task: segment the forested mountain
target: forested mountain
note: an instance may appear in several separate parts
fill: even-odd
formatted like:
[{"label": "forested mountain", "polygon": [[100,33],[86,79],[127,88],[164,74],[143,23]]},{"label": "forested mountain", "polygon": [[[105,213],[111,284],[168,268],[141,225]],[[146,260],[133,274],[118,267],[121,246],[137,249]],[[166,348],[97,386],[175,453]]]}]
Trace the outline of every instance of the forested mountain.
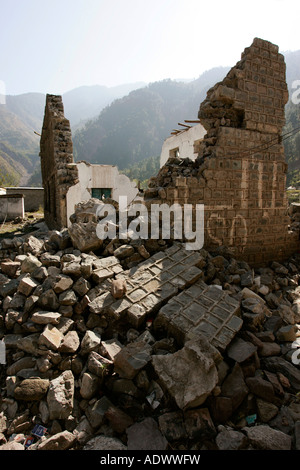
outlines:
[{"label": "forested mountain", "polygon": [[63,94],[63,99],[65,115],[69,120],[73,132],[78,128],[84,125],[86,121],[99,115],[102,110],[116,99],[117,99],[127,95],[132,91],[143,87],[147,84],[140,82],[130,84],[126,84],[114,87],[109,87],[97,85],[93,86],[84,86],[74,89]]},{"label": "forested mountain", "polygon": [[22,98],[11,96],[6,96],[6,104],[0,105],[0,186],[15,186],[26,184],[30,175],[32,174],[36,166],[39,165],[39,137],[34,132],[40,133],[41,129],[41,121],[43,113],[43,108],[44,98],[42,94],[31,94],[22,95]]},{"label": "forested mountain", "polygon": [[[73,138],[76,160],[87,160],[93,163],[115,163],[121,170],[130,167],[136,168],[135,163],[160,154],[163,141],[177,125],[185,119],[197,119],[197,115],[199,106],[206,96],[207,90],[217,82],[224,78],[230,67],[218,67],[210,70],[201,75],[197,80],[187,83],[168,80],[151,84],[140,90],[131,92],[128,96],[114,102],[103,110],[97,118],[88,122],[83,128],[76,132]],[[294,80],[300,80],[300,51],[290,52],[284,52],[287,69],[286,75],[290,98],[286,108],[286,126],[283,132],[285,134],[300,126],[300,105],[295,105],[291,100],[292,93],[296,90],[292,87]],[[286,158],[289,165],[287,183],[290,184],[300,181],[300,132],[287,135],[284,139]]]},{"label": "forested mountain", "polygon": [[[70,120],[73,137],[75,161],[85,160],[93,163],[114,164],[131,177],[142,181],[150,168],[155,170],[163,142],[173,129],[186,119],[197,119],[198,110],[201,102],[205,99],[207,90],[217,82],[223,80],[230,67],[218,67],[204,73],[195,81],[181,81],[165,80],[144,86],[140,83],[111,88],[99,86],[77,88],[64,94],[63,99],[66,117]],[[16,96],[6,96],[6,104],[0,104],[0,185],[41,185],[39,153],[39,135],[41,131],[45,104],[45,95],[38,93],[29,93]],[[290,94],[290,100],[286,108],[286,125],[284,131],[284,143],[287,161],[289,165],[287,185],[294,184],[300,180],[300,132],[291,132],[300,126],[300,104],[292,103],[291,96],[295,90],[292,86],[295,80],[300,80],[300,51],[292,52],[284,52],[287,69],[287,81]]]},{"label": "forested mountain", "polygon": [[[0,107],[0,186],[41,185],[41,175],[39,155],[40,140],[38,136],[41,132],[45,106],[45,95],[41,93],[27,93],[19,95],[1,96]],[[116,99],[125,95],[131,91],[145,85],[144,83],[123,84],[116,87],[93,86],[79,87],[64,94],[63,99],[66,117],[70,120],[71,126],[73,132],[86,120],[98,115],[102,109]]]},{"label": "forested mountain", "polygon": [[[289,101],[286,107],[286,125],[283,131],[283,138],[286,160],[288,164],[287,186],[292,185],[300,186],[300,50],[293,52],[285,52],[286,70],[286,76],[289,92]],[[292,99],[294,94],[295,99]],[[299,83],[295,83],[297,80]]]},{"label": "forested mountain", "polygon": [[97,119],[88,122],[85,127],[77,131],[73,137],[76,161],[88,159],[91,163],[116,164],[120,170],[146,158],[159,155],[161,151],[162,143],[174,128],[178,127],[179,120],[190,119],[197,119],[198,109],[201,101],[205,98],[208,88],[218,81],[222,79],[227,72],[229,68],[219,67],[205,73],[195,81],[188,83],[173,81],[169,79],[153,83],[141,89],[132,92],[127,96],[115,101],[103,110]]}]

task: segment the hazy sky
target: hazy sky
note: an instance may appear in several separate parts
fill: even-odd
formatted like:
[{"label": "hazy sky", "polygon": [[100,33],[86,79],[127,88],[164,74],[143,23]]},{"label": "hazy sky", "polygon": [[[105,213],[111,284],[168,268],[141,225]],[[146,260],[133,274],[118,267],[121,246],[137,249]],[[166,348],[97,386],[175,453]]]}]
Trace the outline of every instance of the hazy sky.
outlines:
[{"label": "hazy sky", "polygon": [[1,46],[0,73],[0,93],[5,88],[7,94],[18,94],[32,91],[59,94],[79,86],[96,84],[110,86],[139,81],[152,82],[168,78],[196,78],[206,70],[216,66],[234,66],[239,59],[244,48],[250,45],[254,37],[260,37],[279,45],[280,52],[300,49],[300,4],[298,0],[152,0],[0,0],[0,42]]}]

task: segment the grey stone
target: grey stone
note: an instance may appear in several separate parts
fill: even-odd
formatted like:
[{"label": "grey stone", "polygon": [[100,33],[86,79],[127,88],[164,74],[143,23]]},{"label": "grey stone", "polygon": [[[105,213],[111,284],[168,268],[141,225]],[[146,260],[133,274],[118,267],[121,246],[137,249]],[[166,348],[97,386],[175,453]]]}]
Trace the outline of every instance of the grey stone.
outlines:
[{"label": "grey stone", "polygon": [[240,338],[235,338],[229,346],[227,350],[228,357],[239,363],[240,363],[247,360],[248,359],[257,351],[257,347],[255,346],[251,343]]},{"label": "grey stone", "polygon": [[134,378],[137,373],[143,368],[144,368],[151,358],[151,346],[142,341],[131,343],[121,349],[118,354],[114,358],[114,370],[120,377],[130,379]]},{"label": "grey stone", "polygon": [[161,433],[156,422],[153,418],[145,418],[142,422],[136,423],[129,427],[126,431],[128,440],[127,445],[129,450],[166,450],[168,443],[165,437]]},{"label": "grey stone", "polygon": [[101,354],[111,360],[114,361],[115,357],[120,351],[123,347],[123,346],[118,340],[113,338],[109,340],[105,340],[101,342],[100,351]]},{"label": "grey stone", "polygon": [[77,331],[69,331],[63,338],[58,350],[63,353],[68,353],[72,354],[76,352],[80,346],[80,340]]},{"label": "grey stone", "polygon": [[42,262],[38,260],[38,258],[29,253],[23,261],[22,260],[21,267],[21,272],[24,273],[31,273],[37,268],[42,266]]},{"label": "grey stone", "polygon": [[291,385],[295,390],[300,391],[300,370],[292,364],[287,361],[281,357],[274,357],[261,358],[261,367],[272,372],[281,373],[288,379]]},{"label": "grey stone", "polygon": [[162,433],[166,438],[168,442],[185,439],[187,438],[187,434],[185,426],[184,419],[182,411],[174,411],[172,412],[164,413],[158,417],[159,427]]},{"label": "grey stone", "polygon": [[95,251],[101,248],[103,244],[103,240],[100,239],[97,235],[96,229],[98,224],[92,221],[86,223],[82,222],[78,223],[73,223],[69,228],[69,234],[72,241],[73,246],[83,252]]},{"label": "grey stone", "polygon": [[184,412],[184,418],[185,426],[187,434],[190,439],[210,439],[216,436],[217,432],[215,428],[214,424],[211,418],[208,408],[201,408],[197,409],[188,410]]},{"label": "grey stone", "polygon": [[130,306],[127,311],[127,317],[129,322],[133,327],[138,328],[142,326],[142,325],[145,321],[147,314],[147,312],[144,307],[138,304],[133,304],[135,305]]},{"label": "grey stone", "polygon": [[71,370],[65,370],[61,375],[54,379],[50,381],[49,389],[47,396],[47,402],[49,409],[49,415],[51,420],[56,419],[66,419],[71,413],[73,409],[74,401],[74,389],[75,385],[74,381],[74,377]]},{"label": "grey stone", "polygon": [[238,450],[243,449],[246,447],[247,443],[247,439],[245,435],[241,432],[237,431],[233,429],[228,429],[224,428],[221,432],[219,432],[216,438],[216,444],[219,450]]},{"label": "grey stone", "polygon": [[70,289],[63,292],[59,295],[59,301],[60,305],[72,305],[76,304],[77,300],[78,300],[76,295],[74,291]]},{"label": "grey stone", "polygon": [[105,414],[109,408],[113,405],[109,399],[105,396],[103,396],[103,397],[96,401],[93,405],[88,407],[85,414],[88,419],[91,426],[95,429],[99,427],[100,427],[104,420],[105,416]]},{"label": "grey stone", "polygon": [[83,277],[80,277],[75,283],[73,286],[73,289],[76,293],[78,295],[81,297],[82,297],[90,290],[91,286],[91,285],[88,280]]},{"label": "grey stone", "polygon": [[[205,401],[217,384],[218,380],[218,374],[215,362],[220,360],[220,356],[216,349],[207,342],[207,340],[200,341],[188,341],[182,349],[172,354],[157,356],[152,356],[152,362],[155,370],[158,375],[160,380],[174,399],[180,409],[184,409],[199,406]],[[189,381],[182,381],[182,376],[189,377]]]},{"label": "grey stone", "polygon": [[248,395],[249,390],[245,382],[243,372],[240,365],[236,363],[233,368],[231,372],[228,374],[221,387],[221,396],[231,399],[232,411],[238,408],[244,399]]},{"label": "grey stone", "polygon": [[87,367],[89,371],[101,378],[103,378],[109,370],[111,370],[113,365],[113,361],[102,356],[93,350],[89,355],[87,363]]},{"label": "grey stone", "polygon": [[38,324],[45,324],[43,325],[51,324],[56,325],[60,322],[61,314],[57,312],[47,311],[38,311],[34,313],[33,313],[31,317],[31,321]]},{"label": "grey stone", "polygon": [[101,342],[101,335],[95,331],[87,330],[81,342],[80,355],[85,355],[91,352],[92,351],[98,350]]},{"label": "grey stone", "polygon": [[65,261],[67,262],[63,262],[62,269],[62,273],[75,279],[81,277],[81,265],[79,261]]},{"label": "grey stone", "polygon": [[105,451],[109,450],[110,451],[123,451],[127,450],[127,447],[118,439],[114,437],[104,436],[106,435],[101,435],[96,437],[95,437],[88,441],[83,448],[83,451],[94,451],[92,450],[99,451],[103,450]]},{"label": "grey stone", "polygon": [[57,311],[60,305],[57,297],[55,293],[51,287],[50,289],[48,289],[40,295],[38,302],[38,305],[44,310],[50,310]]},{"label": "grey stone", "polygon": [[63,335],[54,325],[48,324],[47,324],[40,336],[38,341],[39,345],[43,345],[53,350],[58,350],[63,340]]},{"label": "grey stone", "polygon": [[[40,334],[38,333],[34,333],[23,337],[18,335],[7,335],[5,336],[4,341],[7,345],[7,340],[8,342],[11,337],[11,340],[16,336],[16,342],[15,347],[27,353],[28,354],[32,354],[34,357],[37,353],[39,342]],[[7,347],[11,347],[10,346],[9,342]]]},{"label": "grey stone", "polygon": [[17,374],[20,370],[29,368],[33,368],[35,365],[36,361],[37,360],[32,357],[27,356],[22,358],[21,358],[15,362],[10,366],[7,368],[6,373],[8,376],[12,376]]},{"label": "grey stone", "polygon": [[104,314],[108,313],[109,308],[115,301],[114,297],[112,296],[110,292],[106,292],[98,296],[89,303],[88,306],[91,312],[97,314]]},{"label": "grey stone", "polygon": [[27,297],[31,295],[34,290],[37,286],[39,284],[29,277],[24,277],[20,282],[18,287],[18,291],[22,294],[23,294]]},{"label": "grey stone", "polygon": [[130,426],[134,423],[133,419],[127,414],[116,406],[109,407],[105,414],[105,418],[109,421],[110,427],[116,432],[120,434],[121,434]]},{"label": "grey stone", "polygon": [[60,275],[55,283],[53,287],[54,292],[57,294],[59,294],[71,288],[74,282],[72,278],[68,276],[64,275]]},{"label": "grey stone", "polygon": [[266,425],[260,425],[252,427],[246,427],[242,429],[246,434],[250,442],[254,448],[262,450],[291,450],[292,440],[290,436],[280,431],[273,429]]},{"label": "grey stone", "polygon": [[273,404],[268,402],[261,398],[257,398],[256,400],[257,408],[260,420],[264,423],[268,422],[277,415],[278,411],[278,407],[277,406]]},{"label": "grey stone", "polygon": [[48,252],[44,252],[46,253],[42,253],[40,257],[40,260],[44,266],[48,267],[55,267],[60,268],[60,257],[59,255],[55,255]]},{"label": "grey stone", "polygon": [[10,441],[0,446],[0,450],[7,451],[14,451],[25,450],[25,446],[22,444],[18,442],[14,441]]},{"label": "grey stone", "polygon": [[114,252],[114,256],[115,256],[120,259],[123,259],[134,254],[135,250],[134,249],[131,245],[121,245],[121,246],[117,248]]},{"label": "grey stone", "polygon": [[93,374],[90,372],[86,372],[82,374],[80,381],[81,382],[80,389],[80,394],[84,399],[89,400],[95,395],[99,387],[100,381],[98,376]]},{"label": "grey stone", "polygon": [[49,437],[42,441],[38,444],[38,450],[49,450],[47,451],[56,450],[67,450],[71,448],[74,444],[76,441],[76,435],[66,430]]}]

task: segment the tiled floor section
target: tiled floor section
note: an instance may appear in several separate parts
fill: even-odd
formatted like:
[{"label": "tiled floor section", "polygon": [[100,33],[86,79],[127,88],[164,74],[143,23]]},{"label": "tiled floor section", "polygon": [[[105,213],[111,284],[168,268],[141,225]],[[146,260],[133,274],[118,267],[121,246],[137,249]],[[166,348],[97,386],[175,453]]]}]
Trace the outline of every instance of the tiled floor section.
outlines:
[{"label": "tiled floor section", "polygon": [[[90,302],[89,307],[92,313],[99,314],[107,314],[112,315],[116,320],[128,312],[128,319],[136,328],[144,320],[146,316],[158,311],[159,308],[171,298],[178,294],[179,290],[189,286],[202,277],[202,271],[196,266],[202,262],[202,256],[197,252],[185,250],[180,244],[174,244],[173,246],[162,252],[157,253],[136,267],[128,271],[117,274],[115,278],[125,278],[127,286],[127,294],[121,299],[116,301],[108,291]],[[111,269],[107,265],[105,269]]]},{"label": "tiled floor section", "polygon": [[185,250],[181,244],[176,244],[162,252],[157,253],[136,267],[128,271],[122,271],[115,257],[109,258],[104,265],[94,272],[94,276],[99,276],[100,282],[108,277],[124,278],[127,285],[127,294],[121,299],[116,301],[110,292],[106,292],[89,303],[90,312],[97,314],[104,314],[117,320],[125,316],[135,329],[142,325],[147,317],[157,315],[154,324],[155,328],[160,328],[170,333],[182,344],[187,340],[204,335],[219,349],[224,350],[242,326],[242,319],[238,316],[240,311],[240,303],[229,295],[215,286],[208,286],[201,280],[203,276],[200,266],[203,259],[198,252]]},{"label": "tiled floor section", "polygon": [[197,339],[200,335],[204,335],[214,346],[221,350],[225,350],[227,346],[241,327],[243,322],[239,316],[240,312],[240,303],[225,292],[213,285],[209,286],[199,279],[196,283],[173,298],[165,305],[160,310],[155,320],[154,325],[155,329],[163,329],[167,331],[176,338],[179,343],[183,343],[189,339]]}]

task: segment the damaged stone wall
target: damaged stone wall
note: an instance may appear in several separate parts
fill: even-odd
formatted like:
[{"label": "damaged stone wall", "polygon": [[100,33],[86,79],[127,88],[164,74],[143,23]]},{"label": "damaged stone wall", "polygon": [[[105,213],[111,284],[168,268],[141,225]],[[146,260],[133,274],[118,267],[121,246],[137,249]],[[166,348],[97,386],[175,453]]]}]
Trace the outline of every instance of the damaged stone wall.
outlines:
[{"label": "damaged stone wall", "polygon": [[78,182],[78,170],[76,165],[73,160],[73,146],[70,125],[69,121],[64,116],[64,109],[61,96],[51,95],[46,95],[46,101],[44,119],[40,144],[40,151],[42,178],[44,190],[44,211],[45,221],[50,229],[60,229],[67,226],[67,218],[66,195],[69,188]]},{"label": "damaged stone wall", "polygon": [[206,98],[200,107],[198,116],[207,132],[201,144],[198,157],[194,163],[188,159],[170,159],[160,170],[157,177],[151,179],[145,197],[147,204],[156,203],[205,204],[205,228],[204,241],[206,249],[224,245],[233,249],[235,256],[245,260],[251,264],[256,265],[273,260],[284,260],[299,248],[299,233],[289,231],[290,220],[287,213],[287,203],[285,190],[287,168],[282,141],[282,131],[285,121],[285,105],[288,99],[288,93],[285,76],[285,66],[284,57],[278,51],[278,46],[256,37],[251,46],[245,49],[240,61],[229,72],[222,82],[218,83],[208,91]]}]

